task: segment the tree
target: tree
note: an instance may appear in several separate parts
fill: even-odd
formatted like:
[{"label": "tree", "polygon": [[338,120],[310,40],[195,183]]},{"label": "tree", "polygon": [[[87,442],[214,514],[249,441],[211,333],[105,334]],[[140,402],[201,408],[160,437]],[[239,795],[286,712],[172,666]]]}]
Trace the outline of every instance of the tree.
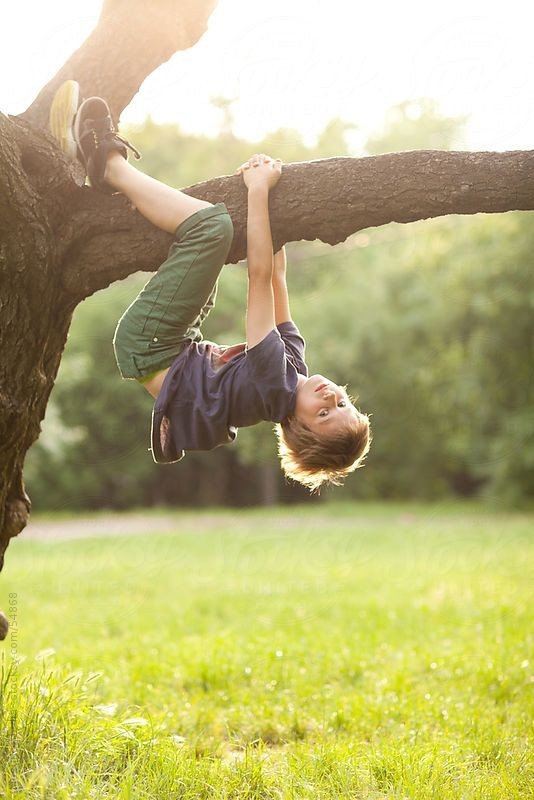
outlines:
[{"label": "tree", "polygon": [[[67,78],[79,81],[83,96],[106,94],[115,121],[138,90],[143,80],[177,50],[189,48],[201,37],[217,0],[160,0],[156,5],[145,0],[105,0],[96,28],[21,116],[0,115],[0,304],[2,340],[0,371],[0,569],[9,541],[24,528],[31,508],[22,477],[25,453],[38,436],[65,342],[73,310],[86,297],[137,270],[154,271],[164,258],[172,238],[143,220],[121,196],[104,196],[79,184],[79,177],[46,131],[50,102],[57,87]],[[336,244],[360,229],[393,221],[406,222],[453,213],[466,214],[534,209],[534,151],[495,153],[444,152],[424,150],[359,159],[343,157],[287,165],[271,201],[272,230],[275,249],[287,242],[304,239]],[[240,176],[221,176],[184,190],[210,202],[225,201],[234,220],[235,235],[228,262],[240,261],[246,254],[246,194]]]}]

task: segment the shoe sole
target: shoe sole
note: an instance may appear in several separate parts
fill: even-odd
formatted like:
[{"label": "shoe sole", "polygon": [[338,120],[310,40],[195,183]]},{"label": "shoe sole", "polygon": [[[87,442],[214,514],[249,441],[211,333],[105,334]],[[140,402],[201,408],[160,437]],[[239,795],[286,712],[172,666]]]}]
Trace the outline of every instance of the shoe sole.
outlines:
[{"label": "shoe sole", "polygon": [[78,83],[72,79],[63,83],[56,92],[51,105],[49,117],[49,129],[60,145],[63,152],[74,162],[77,158],[78,149],[73,132],[73,123],[78,109],[80,89]]}]

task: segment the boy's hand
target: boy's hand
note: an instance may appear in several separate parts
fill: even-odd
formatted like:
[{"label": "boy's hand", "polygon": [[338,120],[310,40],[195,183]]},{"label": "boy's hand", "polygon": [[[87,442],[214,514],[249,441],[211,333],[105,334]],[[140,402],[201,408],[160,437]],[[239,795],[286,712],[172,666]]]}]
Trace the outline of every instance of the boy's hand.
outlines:
[{"label": "boy's hand", "polygon": [[274,159],[264,154],[254,154],[249,160],[245,162],[237,169],[235,174],[242,174],[244,182],[248,189],[257,186],[266,186],[269,190],[274,187],[280,178],[282,167],[282,163],[280,159]]}]

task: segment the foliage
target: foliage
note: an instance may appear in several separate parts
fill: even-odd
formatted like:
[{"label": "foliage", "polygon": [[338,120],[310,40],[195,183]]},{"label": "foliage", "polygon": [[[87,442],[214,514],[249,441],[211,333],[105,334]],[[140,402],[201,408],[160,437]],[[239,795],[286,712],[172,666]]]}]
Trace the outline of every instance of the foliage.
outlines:
[{"label": "foliage", "polygon": [[466,121],[466,117],[446,117],[440,112],[437,102],[431,98],[422,98],[418,100],[403,101],[388,110],[383,128],[380,132],[370,136],[366,144],[366,150],[371,156],[382,153],[424,149],[435,149],[442,150],[463,149],[463,128]]}]

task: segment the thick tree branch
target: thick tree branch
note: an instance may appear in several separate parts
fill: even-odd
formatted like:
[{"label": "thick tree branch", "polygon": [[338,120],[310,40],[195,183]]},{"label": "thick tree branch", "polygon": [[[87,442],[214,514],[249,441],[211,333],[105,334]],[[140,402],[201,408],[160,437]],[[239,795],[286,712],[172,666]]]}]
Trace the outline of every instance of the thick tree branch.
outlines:
[{"label": "thick tree branch", "polygon": [[[534,151],[474,152],[412,151],[366,158],[334,158],[284,165],[281,181],[271,195],[271,223],[275,249],[290,241],[319,239],[334,246],[358,230],[395,221],[403,223],[450,214],[498,213],[513,210],[534,210]],[[64,257],[63,285],[75,302],[112,282],[138,270],[154,271],[165,257],[172,238],[152,227],[119,195],[108,197],[84,188],[78,196],[78,205],[67,224],[66,240],[74,242]],[[246,257],[246,190],[240,176],[224,176],[184,189],[189,194],[214,202],[225,201],[234,222],[235,236],[227,263],[234,263]]]},{"label": "thick tree branch", "polygon": [[32,104],[22,116],[36,127],[46,128],[51,100],[58,86],[68,78],[79,81],[83,97],[98,95],[106,97],[116,120],[135,94],[146,77],[179,50],[184,50],[195,44],[205,31],[209,17],[217,4],[216,0],[129,0],[106,0],[96,28],[47,85],[42,90]]}]

